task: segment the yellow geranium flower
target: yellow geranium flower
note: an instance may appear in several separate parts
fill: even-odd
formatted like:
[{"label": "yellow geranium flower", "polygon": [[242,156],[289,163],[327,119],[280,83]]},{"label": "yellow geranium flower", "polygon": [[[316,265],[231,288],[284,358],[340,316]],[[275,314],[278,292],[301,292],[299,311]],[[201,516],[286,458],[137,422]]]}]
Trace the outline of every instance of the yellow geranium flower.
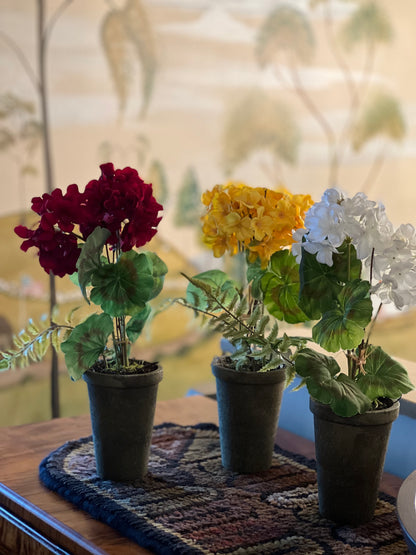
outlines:
[{"label": "yellow geranium flower", "polygon": [[231,256],[244,249],[249,255],[249,260],[253,262],[259,257],[262,265],[266,266],[273,253],[292,244],[292,231],[303,226],[304,215],[313,202],[309,195],[293,195],[285,189],[274,190],[262,187],[253,188],[241,183],[231,182],[225,185],[217,185],[210,191],[203,192],[202,201],[207,208],[206,214],[202,217],[203,242],[213,250],[214,256],[219,257],[228,252]]}]

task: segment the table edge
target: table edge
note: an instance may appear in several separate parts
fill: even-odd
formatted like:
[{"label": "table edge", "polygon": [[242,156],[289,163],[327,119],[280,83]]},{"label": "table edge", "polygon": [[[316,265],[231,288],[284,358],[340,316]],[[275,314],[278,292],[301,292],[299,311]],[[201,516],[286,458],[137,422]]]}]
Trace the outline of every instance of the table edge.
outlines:
[{"label": "table edge", "polygon": [[53,553],[70,553],[76,555],[105,555],[105,552],[95,546],[75,531],[44,511],[33,504],[12,490],[2,483],[0,483],[0,516],[0,520],[7,520],[8,525],[15,529],[18,534],[21,533],[28,537],[33,538],[33,541],[44,545],[51,549]]}]

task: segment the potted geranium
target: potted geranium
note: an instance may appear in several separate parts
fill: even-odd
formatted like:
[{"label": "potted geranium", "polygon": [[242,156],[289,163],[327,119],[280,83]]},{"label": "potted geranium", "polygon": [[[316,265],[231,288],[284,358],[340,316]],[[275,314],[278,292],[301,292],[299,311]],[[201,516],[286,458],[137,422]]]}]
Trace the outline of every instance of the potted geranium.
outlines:
[{"label": "potted geranium", "polygon": [[186,298],[179,301],[204,317],[205,321],[231,344],[231,353],[216,357],[211,364],[216,380],[222,459],[225,468],[242,473],[249,473],[267,470],[271,463],[282,395],[285,385],[293,375],[292,353],[305,342],[303,338],[280,335],[277,320],[302,321],[307,317],[296,307],[299,285],[293,285],[291,276],[298,268],[288,249],[292,242],[292,230],[303,226],[303,215],[312,202],[308,195],[293,195],[286,191],[279,191],[232,182],[225,185],[218,185],[203,194],[202,201],[206,208],[203,218],[203,240],[213,251],[214,256],[240,257],[244,266],[243,279],[238,280],[221,270],[209,270],[188,279]]},{"label": "potted geranium", "polygon": [[53,321],[44,330],[32,321],[15,339],[15,348],[1,354],[0,367],[4,369],[42,359],[51,344],[62,350],[70,377],[74,380],[84,378],[88,385],[97,471],[102,478],[127,481],[142,477],[146,473],[158,384],[162,378],[162,368],[156,363],[130,359],[130,348],[139,336],[151,312],[149,302],[157,296],[162,289],[167,267],[155,253],[145,251],[137,252],[134,248],[144,246],[156,233],[162,207],[154,198],[151,184],[145,183],[134,168],[114,169],[112,163],[100,165],[102,176],[89,182],[81,193],[76,185],[69,185],[65,194],[59,189],[32,199],[32,210],[40,216],[38,226],[32,229],[20,225],[15,228],[17,235],[24,239],[21,248],[25,251],[33,246],[38,249],[39,262],[46,272],[62,277],[68,275],[78,284],[86,302],[100,309],[75,326],[70,322],[60,323]]},{"label": "potted geranium", "polygon": [[[365,194],[359,193],[350,198],[336,189],[329,189],[322,195],[322,200],[311,207],[305,217],[305,227],[293,233],[298,242],[291,248],[300,263],[300,284],[299,307],[316,323],[312,329],[312,338],[324,351],[308,348],[299,351],[295,361],[296,372],[301,376],[311,395],[310,404],[314,417],[320,511],[323,515],[336,521],[355,524],[367,521],[373,516],[391,426],[399,412],[399,398],[413,388],[404,367],[384,352],[382,348],[371,343],[371,333],[383,303],[393,303],[398,310],[416,303],[416,232],[412,225],[401,225],[396,230],[388,219],[383,206],[368,199]],[[343,371],[334,356],[328,356],[325,351],[336,353],[344,350],[346,363]]]}]

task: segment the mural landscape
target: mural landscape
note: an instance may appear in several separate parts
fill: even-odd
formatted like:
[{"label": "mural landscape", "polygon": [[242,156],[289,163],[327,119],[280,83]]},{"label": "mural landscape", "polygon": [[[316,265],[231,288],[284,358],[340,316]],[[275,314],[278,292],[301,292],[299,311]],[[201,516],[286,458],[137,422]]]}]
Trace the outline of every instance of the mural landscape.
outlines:
[{"label": "mural landscape", "polygon": [[[351,193],[362,191],[385,204],[392,223],[415,222],[416,186],[416,84],[412,51],[416,5],[412,0],[399,0],[400,10],[386,0],[360,2],[337,0],[166,0],[70,1],[3,0],[0,10],[0,233],[0,346],[4,348],[30,315],[37,318],[48,311],[49,278],[38,266],[35,253],[22,253],[12,227],[30,220],[30,199],[47,191],[44,145],[45,114],[42,110],[42,71],[39,44],[43,45],[52,186],[64,188],[75,182],[81,187],[99,175],[99,164],[111,160],[116,167],[134,166],[144,179],[152,182],[158,199],[164,206],[164,216],[153,246],[169,264],[165,296],[180,294],[185,286],[179,272],[206,269],[219,263],[200,243],[200,193],[216,184],[235,179],[253,186],[286,187],[293,193],[309,193],[316,201],[327,187],[333,185]],[[151,336],[143,340],[142,353],[160,358],[166,375],[160,394],[166,398],[184,394],[188,389],[211,384],[209,361],[219,351],[218,338],[205,335],[196,321],[174,311],[155,319]],[[0,375],[0,425],[49,417],[48,364],[39,368]],[[377,333],[388,349],[404,358],[416,359],[411,337],[416,325],[413,313],[393,314],[387,311]],[[87,410],[83,384],[70,384],[61,363],[61,413],[70,414]],[[71,282],[57,278],[57,302],[63,312],[80,302]],[[17,400],[26,389],[39,410],[27,414]],[[39,21],[43,17],[43,35],[39,36]]]}]

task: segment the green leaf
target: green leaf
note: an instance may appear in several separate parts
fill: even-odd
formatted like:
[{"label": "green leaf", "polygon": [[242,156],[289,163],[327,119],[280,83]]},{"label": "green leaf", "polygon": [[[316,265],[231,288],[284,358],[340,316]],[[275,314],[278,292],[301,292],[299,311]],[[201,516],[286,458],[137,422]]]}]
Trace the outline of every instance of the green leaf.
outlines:
[{"label": "green leaf", "polygon": [[356,280],[344,286],[338,297],[338,306],[331,310],[323,314],[322,318],[314,327],[312,331],[313,340],[329,352],[336,352],[341,349],[352,349],[356,348],[364,337],[365,327],[371,320],[372,314],[372,303],[369,295],[370,285],[367,281]]},{"label": "green leaf", "polygon": [[261,281],[267,270],[261,268],[261,263],[260,258],[257,258],[255,262],[247,262],[247,270],[246,275],[247,279],[247,283],[251,284],[251,291],[253,298],[259,300],[263,300],[263,293],[261,287]]},{"label": "green leaf", "polygon": [[110,234],[109,230],[99,227],[97,227],[88,237],[81,250],[81,253],[76,264],[78,272],[78,281],[82,294],[89,304],[89,301],[86,292],[86,288],[91,282],[92,276],[97,269],[101,267],[101,256],[102,250]]},{"label": "green leaf", "polygon": [[113,317],[128,315],[133,315],[144,308],[146,302],[152,298],[153,293],[157,288],[153,274],[152,262],[145,253],[138,253],[133,250],[122,254],[116,264],[106,264],[97,269],[92,276],[92,282],[93,288],[90,295],[91,301],[101,306],[102,310]]},{"label": "green leaf", "polygon": [[164,282],[164,278],[167,272],[168,272],[168,268],[164,262],[155,253],[151,252],[145,252],[143,253],[151,264],[152,271],[152,275],[154,282],[153,288],[150,294],[149,300],[155,298],[162,290]]},{"label": "green leaf", "polygon": [[361,274],[361,261],[357,260],[355,248],[346,241],[338,248],[339,254],[333,254],[334,265],[330,266],[321,263],[316,260],[316,255],[303,250],[302,254],[302,258],[299,269],[300,281],[300,292],[299,307],[312,319],[319,319],[322,313],[335,308],[337,302],[337,298],[345,283],[359,278]]},{"label": "green leaf", "polygon": [[345,240],[341,246],[337,247],[338,253],[333,253],[333,267],[332,267],[334,276],[342,283],[346,283],[361,278],[362,262],[357,258],[356,249],[349,241]]},{"label": "green leaf", "polygon": [[10,363],[10,359],[4,358],[3,357],[0,361],[0,371],[2,371],[9,370],[11,367]]},{"label": "green leaf", "polygon": [[[187,287],[186,294],[186,301],[191,305],[201,310],[207,310],[210,304],[208,300],[207,293],[219,298],[224,293],[224,303],[231,302],[238,291],[236,282],[230,279],[225,272],[218,270],[209,270],[196,275],[192,278],[188,278],[190,282]],[[218,306],[218,311],[222,308]]]},{"label": "green leaf", "polygon": [[323,354],[317,353],[310,349],[306,348],[299,351],[295,360],[295,367],[297,374],[303,378],[310,394],[313,398],[322,403],[330,405],[335,414],[342,416],[352,416],[356,414],[365,412],[371,408],[371,401],[361,390],[355,382],[345,374],[341,373],[339,365],[334,359]]},{"label": "green leaf", "polygon": [[68,338],[61,345],[61,349],[65,356],[65,361],[69,374],[73,380],[77,380],[81,378],[85,371],[89,369],[98,359],[104,352],[109,335],[113,332],[113,322],[111,317],[107,314],[93,314],[80,324],[75,327]]},{"label": "green leaf", "polygon": [[300,281],[300,287],[299,306],[310,319],[316,320],[320,318],[323,312],[331,309],[335,304],[335,299],[342,288],[335,275],[332,267],[318,262],[315,255],[303,250],[302,257],[299,269]]},{"label": "green leaf", "polygon": [[149,316],[151,312],[151,308],[148,304],[144,308],[133,317],[131,318],[126,327],[126,331],[128,339],[133,343],[135,342],[140,335]]},{"label": "green leaf", "polygon": [[282,250],[273,254],[271,258],[268,270],[261,280],[261,286],[264,296],[264,303],[270,314],[280,320],[284,320],[291,324],[308,321],[308,317],[299,307],[298,303],[300,283],[299,282],[299,266],[291,252],[287,250]]},{"label": "green leaf", "polygon": [[40,330],[38,326],[33,320],[34,319],[30,318],[27,325],[27,329],[32,335],[36,335],[40,333]]},{"label": "green leaf", "polygon": [[384,352],[381,347],[377,347],[369,346],[364,369],[365,373],[358,376],[357,383],[361,390],[373,401],[379,397],[387,397],[391,399],[395,399],[415,388],[410,381],[406,369],[400,364]]}]

